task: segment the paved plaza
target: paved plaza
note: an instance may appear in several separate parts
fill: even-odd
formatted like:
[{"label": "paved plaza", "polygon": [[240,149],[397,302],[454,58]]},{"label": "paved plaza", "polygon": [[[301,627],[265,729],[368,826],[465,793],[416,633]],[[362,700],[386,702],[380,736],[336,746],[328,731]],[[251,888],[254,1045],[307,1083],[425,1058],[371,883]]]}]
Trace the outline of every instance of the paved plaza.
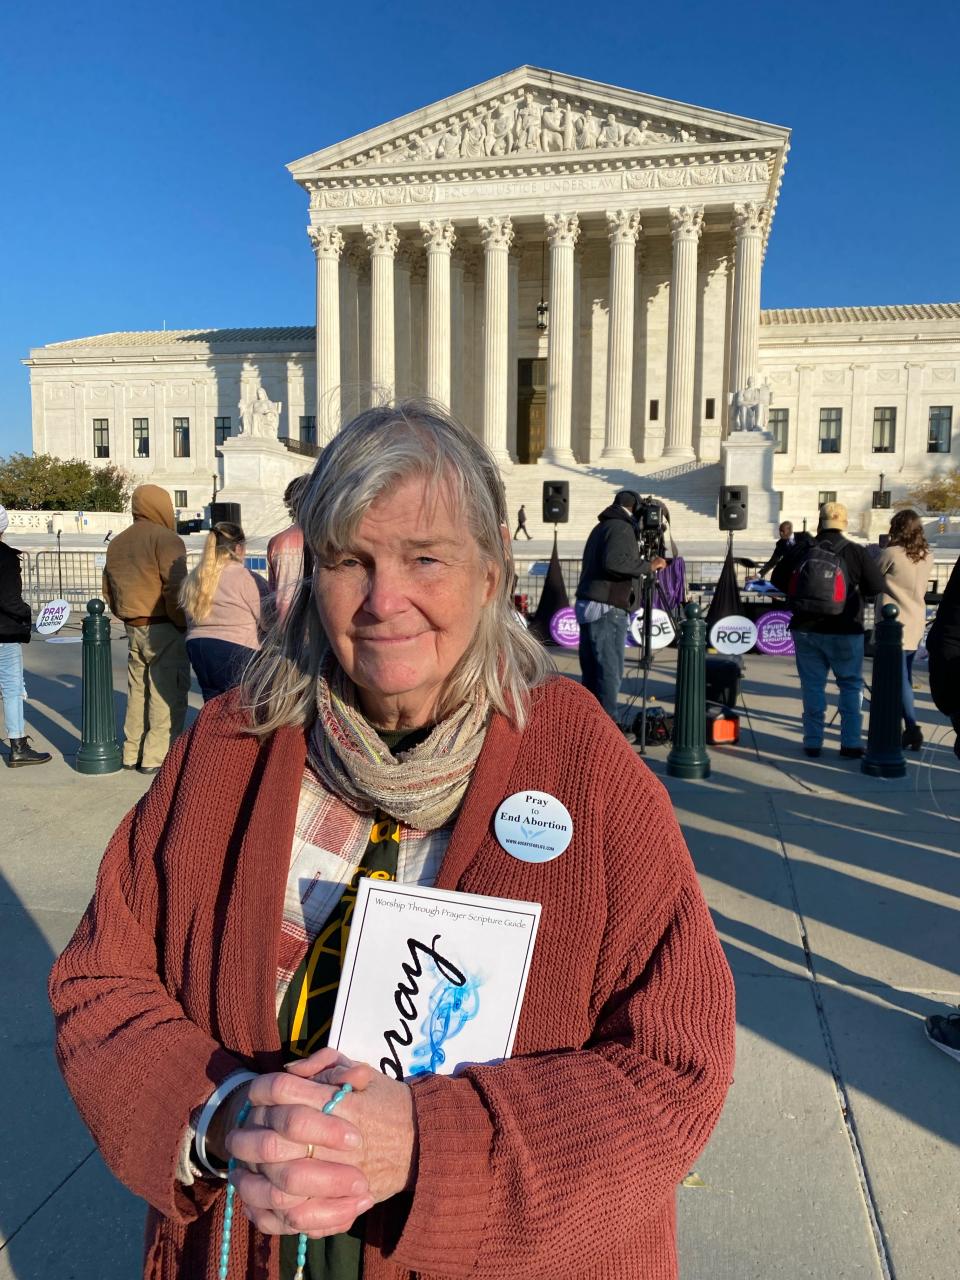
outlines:
[{"label": "paved plaza", "polygon": [[[690,783],[665,778],[666,748],[653,748],[647,760],[671,793],[736,979],[739,1029],[736,1079],[715,1136],[679,1195],[682,1280],[952,1280],[960,1255],[960,1066],[925,1042],[922,1016],[960,1002],[960,766],[919,674],[918,711],[928,744],[898,781],[866,778],[855,761],[840,760],[835,724],[819,761],[802,758],[799,746],[799,699],[793,660],[750,656],[743,691],[743,733],[739,747],[712,750],[712,778]],[[81,778],[68,763],[79,745],[81,645],[35,642],[26,647],[29,734],[58,757],[46,767],[0,772],[0,936],[4,941],[0,983],[0,1076],[5,1100],[0,1162],[0,1280],[132,1280],[138,1274],[143,1207],[107,1174],[61,1083],[52,1052],[52,1024],[45,993],[46,975],[89,899],[99,858],[114,826],[148,786],[135,772]],[[650,691],[671,704],[673,654],[659,655]],[[115,627],[114,672],[118,723],[125,703],[125,644]]]}]

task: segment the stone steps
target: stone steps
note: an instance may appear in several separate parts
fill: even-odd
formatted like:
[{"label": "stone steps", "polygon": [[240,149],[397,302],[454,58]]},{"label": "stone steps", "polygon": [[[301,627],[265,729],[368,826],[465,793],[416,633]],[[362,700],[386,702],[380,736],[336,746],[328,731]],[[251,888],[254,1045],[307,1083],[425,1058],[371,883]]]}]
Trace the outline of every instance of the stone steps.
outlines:
[{"label": "stone steps", "polygon": [[[520,502],[526,504],[528,524],[535,537],[543,537],[547,531],[541,521],[543,482],[569,481],[569,524],[560,531],[565,540],[584,540],[595,523],[598,513],[610,504],[619,489],[632,489],[644,496],[651,495],[664,503],[669,510],[672,530],[678,543],[720,541],[724,536],[718,531],[717,514],[718,495],[723,481],[721,464],[694,462],[671,466],[663,459],[649,464],[636,464],[636,470],[538,462],[532,465],[516,465],[504,478],[509,518],[514,523]],[[762,542],[776,538],[776,524],[752,518],[748,531],[750,538]]]}]

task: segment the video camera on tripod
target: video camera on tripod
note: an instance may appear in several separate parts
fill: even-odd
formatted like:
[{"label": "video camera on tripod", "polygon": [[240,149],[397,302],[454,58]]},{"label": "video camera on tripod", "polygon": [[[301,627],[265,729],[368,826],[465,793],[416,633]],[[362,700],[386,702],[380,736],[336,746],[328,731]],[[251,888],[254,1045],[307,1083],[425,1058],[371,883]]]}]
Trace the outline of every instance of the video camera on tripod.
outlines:
[{"label": "video camera on tripod", "polygon": [[617,498],[620,503],[625,496],[632,501],[632,512],[638,541],[645,558],[650,560],[657,556],[665,557],[666,536],[669,523],[669,512],[664,504],[652,496],[641,497],[637,492],[624,490]]},{"label": "video camera on tripod", "polygon": [[[641,620],[638,637],[637,664],[642,674],[640,709],[635,724],[641,754],[645,753],[648,736],[647,713],[647,693],[649,670],[653,660],[654,645],[652,633],[655,598],[675,636],[678,626],[678,620],[668,606],[654,573],[648,573],[641,579],[639,612]],[[666,505],[651,495],[643,497],[634,491],[623,490],[617,496],[617,502],[631,510],[637,541],[642,557],[650,562],[667,557],[670,517]],[[666,727],[657,725],[651,731],[651,742],[664,740],[657,731]],[[670,553],[675,555],[676,551],[670,538]]]}]

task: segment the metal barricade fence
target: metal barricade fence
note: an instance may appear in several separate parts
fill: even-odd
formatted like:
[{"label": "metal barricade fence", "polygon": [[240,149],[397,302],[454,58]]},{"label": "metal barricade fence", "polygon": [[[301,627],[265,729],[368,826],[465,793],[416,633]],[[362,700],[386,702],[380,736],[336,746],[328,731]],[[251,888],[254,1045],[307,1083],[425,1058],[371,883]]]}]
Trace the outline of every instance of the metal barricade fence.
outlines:
[{"label": "metal barricade fence", "polygon": [[52,599],[64,599],[75,609],[84,607],[89,599],[103,596],[101,587],[105,553],[90,551],[63,551],[51,550],[34,553],[31,583],[32,598],[29,602],[35,608]]},{"label": "metal barricade fence", "polygon": [[[24,555],[21,559],[24,598],[35,612],[44,604],[53,599],[64,599],[76,610],[83,611],[88,600],[95,598],[103,599],[102,578],[107,556],[104,551],[46,550]],[[267,563],[265,554],[245,556],[245,565],[260,577],[267,577]],[[201,552],[188,551],[186,558],[188,572],[199,562]]]},{"label": "metal barricade fence", "polygon": [[[89,599],[102,597],[102,575],[106,560],[106,551],[46,550],[23,555],[21,562],[24,596],[35,612],[50,599],[61,598],[82,611]],[[688,599],[697,601],[705,611],[708,607],[723,564],[723,557],[685,560]],[[517,557],[515,562],[517,573],[515,595],[525,596],[528,616],[536,612],[549,567],[549,558]],[[955,560],[934,560],[929,577],[929,603],[943,592]],[[560,558],[561,573],[572,605],[581,567],[581,559],[577,558]],[[260,577],[267,577],[266,555],[252,554],[245,557],[245,565]],[[737,578],[741,593],[756,571],[737,564]],[[200,559],[200,551],[188,551],[186,569],[191,570]],[[763,598],[746,592],[745,601],[759,601]],[[872,625],[872,608],[868,603],[866,625]]]}]

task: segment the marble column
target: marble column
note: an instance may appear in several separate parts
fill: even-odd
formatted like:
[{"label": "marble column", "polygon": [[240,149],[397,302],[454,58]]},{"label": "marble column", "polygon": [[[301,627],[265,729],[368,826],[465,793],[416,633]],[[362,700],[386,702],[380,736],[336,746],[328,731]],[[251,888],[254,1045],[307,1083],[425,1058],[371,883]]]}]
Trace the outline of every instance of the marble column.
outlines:
[{"label": "marble column", "polygon": [[451,342],[451,254],[456,238],[453,222],[432,220],[419,223],[427,254],[427,309],[426,372],[426,392],[428,397],[449,410],[452,403]]},{"label": "marble column", "polygon": [[812,376],[815,368],[814,364],[802,363],[797,365],[797,408],[796,421],[790,427],[796,442],[795,469],[803,471],[812,470],[818,447],[819,424],[813,420],[812,397]]},{"label": "marble column", "polygon": [[365,399],[360,394],[359,276],[364,253],[356,242],[349,242],[345,247],[341,259],[340,281],[341,289],[341,411],[344,421],[348,421],[364,407]]},{"label": "marble column", "polygon": [[460,252],[451,255],[451,406],[453,414],[461,420],[465,420],[464,367],[464,289],[465,260]]},{"label": "marble column", "polygon": [[769,208],[767,204],[751,202],[734,206],[735,255],[731,341],[730,379],[729,392],[734,393],[745,388],[750,380],[759,383],[759,328],[763,242]]},{"label": "marble column", "polygon": [[606,212],[610,248],[609,321],[608,334],[605,439],[601,459],[633,465],[634,459],[630,444],[632,405],[634,316],[635,310],[636,244],[641,227],[638,212],[619,210]]},{"label": "marble column", "polygon": [[579,233],[579,220],[577,214],[547,214],[545,218],[550,255],[549,310],[547,384],[547,441],[542,456],[544,461],[552,463],[575,461],[571,446],[572,420],[574,286],[574,249]]},{"label": "marble column", "polygon": [[507,446],[507,411],[509,342],[508,269],[509,248],[513,238],[512,220],[504,215],[478,219],[484,251],[484,332],[483,439],[502,468],[508,469],[511,461]]},{"label": "marble column", "polygon": [[[897,439],[893,465],[886,468],[889,473],[901,472],[905,465],[926,468],[928,463],[927,444],[929,429],[929,409],[924,416],[922,390],[925,365],[922,361],[909,360],[905,362],[906,376],[906,394],[903,424],[897,423]],[[908,457],[907,450],[909,440],[912,457]],[[881,460],[888,455],[877,455]]]},{"label": "marble column", "polygon": [[[868,423],[865,391],[869,365],[862,362],[855,362],[850,365],[852,379],[849,432],[844,433],[848,438],[842,441],[842,456],[846,454],[844,470],[871,470],[872,430],[872,420]],[[886,455],[876,455],[882,460]]]},{"label": "marble column", "polygon": [[392,223],[362,224],[371,262],[371,355],[370,368],[374,403],[393,398],[395,394],[394,262],[394,258],[399,242],[398,232]]},{"label": "marble column", "polygon": [[419,261],[419,249],[415,243],[407,240],[400,240],[394,260],[395,393],[397,400],[416,394],[418,381],[415,375],[415,363],[413,348],[413,299],[412,278]]},{"label": "marble column", "polygon": [[696,323],[697,254],[703,219],[703,207],[683,206],[669,210],[673,247],[672,269],[669,303],[667,378],[666,430],[664,457],[693,459],[693,407]]},{"label": "marble column", "polygon": [[316,371],[316,391],[315,404],[317,443],[329,442],[341,425],[340,313],[340,290],[339,267],[344,238],[339,228],[328,226],[310,227],[308,232],[316,259],[316,328],[315,341]]},{"label": "marble column", "polygon": [[507,447],[511,457],[515,462],[517,458],[518,347],[519,325],[519,279],[523,245],[519,238],[515,238],[509,253],[508,268],[508,380],[507,403]]}]

